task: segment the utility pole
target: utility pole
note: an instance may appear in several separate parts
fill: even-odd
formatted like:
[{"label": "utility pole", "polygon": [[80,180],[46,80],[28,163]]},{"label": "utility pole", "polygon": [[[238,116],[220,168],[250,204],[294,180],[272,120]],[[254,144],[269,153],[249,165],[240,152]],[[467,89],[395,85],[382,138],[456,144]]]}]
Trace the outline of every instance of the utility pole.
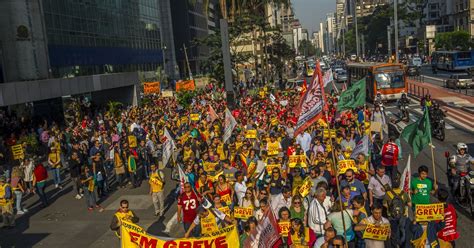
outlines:
[{"label": "utility pole", "polygon": [[387,31],[388,47],[388,55],[389,59],[391,58],[392,54],[391,39],[391,29],[390,25],[388,26],[387,27]]},{"label": "utility pole", "polygon": [[358,58],[360,55],[360,47],[358,31],[358,27],[357,10],[357,0],[354,0],[354,18],[355,26],[356,44],[356,52]]},{"label": "utility pole", "polygon": [[394,23],[395,41],[395,63],[399,63],[399,55],[398,51],[399,49],[398,32],[398,0],[394,0]]},{"label": "utility pole", "polygon": [[190,67],[189,60],[188,58],[186,45],[183,42],[183,47],[185,55],[185,56],[187,67],[189,73],[189,77],[192,81],[193,77],[192,72]]}]

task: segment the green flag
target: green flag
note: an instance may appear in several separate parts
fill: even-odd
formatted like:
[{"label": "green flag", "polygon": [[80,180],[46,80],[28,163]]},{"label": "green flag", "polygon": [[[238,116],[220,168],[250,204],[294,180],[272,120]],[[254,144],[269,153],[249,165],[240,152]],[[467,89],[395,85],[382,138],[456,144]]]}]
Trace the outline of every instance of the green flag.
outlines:
[{"label": "green flag", "polygon": [[429,116],[429,111],[425,110],[422,118],[417,122],[411,124],[405,127],[401,135],[406,142],[412,147],[415,157],[429,144],[431,143],[431,128]]},{"label": "green flag", "polygon": [[342,92],[338,102],[337,105],[337,111],[344,111],[342,110],[352,109],[357,107],[362,106],[365,104],[366,94],[366,81],[364,77],[363,79],[355,83],[349,88],[343,92]]}]

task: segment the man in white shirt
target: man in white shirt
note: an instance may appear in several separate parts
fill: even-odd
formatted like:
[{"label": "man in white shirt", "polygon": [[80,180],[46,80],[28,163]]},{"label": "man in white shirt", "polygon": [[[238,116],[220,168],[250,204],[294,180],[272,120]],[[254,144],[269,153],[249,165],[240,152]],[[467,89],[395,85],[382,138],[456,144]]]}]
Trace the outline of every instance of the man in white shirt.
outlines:
[{"label": "man in white shirt", "polygon": [[300,145],[304,152],[306,153],[310,150],[311,142],[311,136],[309,133],[305,132],[298,134],[296,138],[296,143]]},{"label": "man in white shirt", "polygon": [[370,178],[368,187],[369,193],[369,203],[371,208],[374,204],[384,205],[383,204],[383,200],[386,193],[385,189],[387,186],[391,187],[391,179],[386,175],[385,174],[385,167],[383,166],[379,166],[376,170],[376,174],[372,177]]},{"label": "man in white shirt", "polygon": [[273,198],[270,203],[272,211],[276,214],[274,215],[278,215],[279,210],[283,207],[288,207],[286,208],[290,209],[292,200],[291,193],[292,193],[290,188],[288,186],[284,186],[282,189],[282,193],[279,194],[274,197]]},{"label": "man in white shirt", "polygon": [[332,205],[330,198],[327,194],[326,189],[322,188],[317,188],[315,193],[314,198],[311,203],[308,212],[308,224],[311,229],[317,236],[324,235],[324,225],[327,221],[327,218],[330,212],[330,209]]}]

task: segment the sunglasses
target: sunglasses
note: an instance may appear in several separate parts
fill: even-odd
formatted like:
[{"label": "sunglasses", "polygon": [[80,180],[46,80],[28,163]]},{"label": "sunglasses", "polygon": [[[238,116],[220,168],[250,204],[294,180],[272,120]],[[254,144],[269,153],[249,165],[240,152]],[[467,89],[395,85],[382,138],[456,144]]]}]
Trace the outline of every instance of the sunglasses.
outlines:
[{"label": "sunglasses", "polygon": [[297,201],[299,202],[294,202],[294,204],[301,204],[301,202]]},{"label": "sunglasses", "polygon": [[267,195],[267,193],[265,192],[261,192],[260,195]]}]

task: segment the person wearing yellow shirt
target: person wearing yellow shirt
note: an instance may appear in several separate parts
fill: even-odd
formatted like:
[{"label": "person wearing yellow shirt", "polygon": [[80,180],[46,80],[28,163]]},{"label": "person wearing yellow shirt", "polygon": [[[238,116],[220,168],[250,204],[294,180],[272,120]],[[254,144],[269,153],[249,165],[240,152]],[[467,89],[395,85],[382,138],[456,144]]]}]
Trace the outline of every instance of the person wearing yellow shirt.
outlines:
[{"label": "person wearing yellow shirt", "polygon": [[51,146],[51,151],[48,156],[48,163],[53,173],[54,182],[55,184],[55,188],[59,188],[62,189],[61,183],[60,172],[60,168],[62,167],[62,163],[60,154],[60,150],[56,148],[58,147],[53,146],[52,148]]},{"label": "person wearing yellow shirt", "polygon": [[148,193],[152,196],[153,206],[154,204],[155,215],[159,217],[163,216],[164,208],[164,194],[163,190],[165,182],[164,179],[164,173],[160,170],[159,170],[155,164],[152,164],[150,168],[151,168],[151,173],[149,181],[150,189],[150,193]]},{"label": "person wearing yellow shirt", "polygon": [[2,215],[4,226],[2,227],[7,228],[13,228],[14,226],[15,221],[15,217],[13,213],[13,199],[12,190],[11,186],[7,183],[6,184],[6,180],[5,176],[1,176],[0,179],[0,211]]}]

